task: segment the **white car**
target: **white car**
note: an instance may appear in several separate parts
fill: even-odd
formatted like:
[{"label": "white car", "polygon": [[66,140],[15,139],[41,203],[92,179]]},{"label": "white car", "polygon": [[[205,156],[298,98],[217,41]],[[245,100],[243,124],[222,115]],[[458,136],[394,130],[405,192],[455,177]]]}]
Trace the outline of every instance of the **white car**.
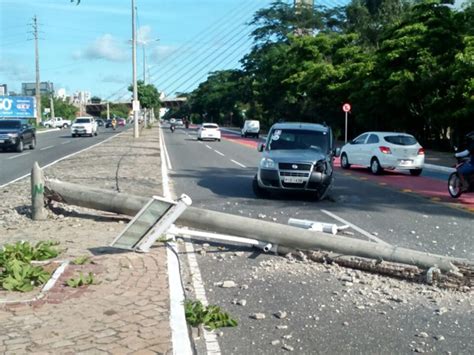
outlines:
[{"label": "white car", "polygon": [[380,174],[384,169],[395,170],[409,170],[410,174],[416,176],[420,175],[424,166],[425,153],[423,148],[412,135],[396,132],[365,132],[341,148],[341,168],[348,169],[352,164],[369,167],[373,174]]},{"label": "white car", "polygon": [[73,122],[71,126],[71,133],[72,137],[80,136],[85,135],[93,136],[93,135],[97,136],[98,132],[98,125],[94,118],[90,117],[77,117]]},{"label": "white car", "polygon": [[257,138],[259,138],[260,128],[260,122],[257,120],[246,120],[243,127],[241,131],[241,135],[242,137],[253,136]]},{"label": "white car", "polygon": [[199,129],[198,131],[197,138],[199,140],[210,139],[220,141],[221,139],[221,133],[218,125],[214,123],[203,123]]}]

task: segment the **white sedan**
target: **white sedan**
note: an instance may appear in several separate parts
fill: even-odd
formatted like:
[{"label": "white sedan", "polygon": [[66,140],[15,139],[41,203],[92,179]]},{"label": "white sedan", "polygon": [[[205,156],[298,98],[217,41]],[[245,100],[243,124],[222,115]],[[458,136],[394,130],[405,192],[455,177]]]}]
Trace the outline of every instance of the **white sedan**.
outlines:
[{"label": "white sedan", "polygon": [[425,153],[423,148],[412,135],[396,132],[365,132],[341,148],[341,168],[348,169],[352,164],[369,167],[373,174],[380,174],[384,169],[395,170],[409,170],[410,174],[416,176],[420,175],[424,166]]},{"label": "white sedan", "polygon": [[199,140],[210,139],[220,141],[221,139],[221,133],[218,125],[214,123],[203,123],[199,129],[198,131],[197,138]]}]

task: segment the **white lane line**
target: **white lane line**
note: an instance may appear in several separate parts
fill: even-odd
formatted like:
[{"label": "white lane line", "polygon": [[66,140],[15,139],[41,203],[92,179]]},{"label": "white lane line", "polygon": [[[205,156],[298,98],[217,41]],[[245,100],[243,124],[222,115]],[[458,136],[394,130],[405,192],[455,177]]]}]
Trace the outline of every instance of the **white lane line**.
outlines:
[{"label": "white lane line", "polygon": [[[114,138],[123,134],[125,132],[121,132],[104,140],[93,145],[76,152],[65,156],[42,167],[40,168],[45,169],[61,161],[69,158],[102,144]],[[7,186],[23,179],[30,176],[30,173],[29,173],[6,183],[2,185],[0,185],[0,188],[3,188]]]},{"label": "white lane line", "polygon": [[226,156],[224,154],[217,150],[214,150],[216,153],[222,156]]},{"label": "white lane line", "polygon": [[246,168],[246,166],[232,159],[231,160],[232,162],[239,166],[243,168]]},{"label": "white lane line", "polygon": [[61,145],[68,144],[72,142],[73,141],[70,140],[66,141],[62,143],[61,144]]},{"label": "white lane line", "polygon": [[353,229],[370,239],[378,243],[386,245],[391,245],[381,239],[376,237],[368,232],[357,226],[332,213],[326,210],[322,209],[321,208],[321,212],[349,226]]},{"label": "white lane line", "polygon": [[214,149],[210,146],[206,144],[205,146],[209,149],[213,150],[211,149]]},{"label": "white lane line", "polygon": [[[170,315],[169,319],[172,336],[172,346],[174,355],[190,355],[193,353],[189,336],[187,331],[188,327],[186,321],[183,306],[185,299],[185,294],[182,285],[179,262],[174,253],[167,247],[167,267],[169,284],[170,306]],[[169,158],[161,128],[159,132],[160,142],[160,148],[163,193],[164,197],[170,199],[174,197],[169,181],[167,165]],[[176,243],[170,243],[170,247],[178,254]]]},{"label": "white lane line", "polygon": [[[204,306],[208,306],[208,303],[205,290],[202,279],[198,263],[197,262],[194,249],[192,244],[189,239],[185,239],[185,248],[189,266],[190,272],[192,276],[192,281],[196,299],[200,301]],[[204,329],[204,337],[206,345],[207,350],[207,354],[213,354],[217,355],[221,354],[220,347],[215,333],[211,333]]]},{"label": "white lane line", "polygon": [[172,166],[171,163],[167,149],[166,145],[164,141],[164,136],[162,132],[162,130],[160,130],[160,137],[162,142],[163,142],[161,147],[164,154],[164,157],[165,159],[161,161],[165,161],[168,170],[172,170]]},{"label": "white lane line", "polygon": [[54,144],[53,146],[49,146],[39,149],[42,151],[50,149],[54,147]]},{"label": "white lane line", "polygon": [[25,153],[17,155],[12,156],[6,159],[10,160],[25,156],[26,155],[30,154],[32,152],[25,152]]}]

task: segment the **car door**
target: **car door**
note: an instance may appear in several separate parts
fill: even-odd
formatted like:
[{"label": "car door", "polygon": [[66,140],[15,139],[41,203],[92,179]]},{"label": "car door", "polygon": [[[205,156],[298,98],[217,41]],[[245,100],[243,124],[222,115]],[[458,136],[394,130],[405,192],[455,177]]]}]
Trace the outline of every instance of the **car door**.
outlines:
[{"label": "car door", "polygon": [[350,147],[350,153],[348,153],[348,158],[350,163],[359,165],[362,164],[363,159],[362,158],[362,152],[363,146],[368,136],[366,133],[359,136],[352,141],[351,140]]},{"label": "car door", "polygon": [[23,138],[23,142],[26,146],[26,144],[30,144],[32,139],[32,131],[29,126],[28,124],[22,124],[21,129]]},{"label": "car door", "polygon": [[365,143],[361,145],[361,165],[368,166],[370,166],[370,164],[372,157],[376,155],[376,151],[378,148],[380,140],[377,134],[371,133],[368,137]]}]

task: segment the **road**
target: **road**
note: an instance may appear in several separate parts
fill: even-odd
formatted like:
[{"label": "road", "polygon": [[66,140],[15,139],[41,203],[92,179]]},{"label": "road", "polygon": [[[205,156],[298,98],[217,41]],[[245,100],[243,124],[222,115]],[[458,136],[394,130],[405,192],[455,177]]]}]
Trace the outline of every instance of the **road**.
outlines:
[{"label": "road", "polygon": [[26,149],[21,153],[8,151],[0,152],[0,186],[30,173],[32,166],[36,160],[39,164],[41,168],[53,162],[98,143],[122,131],[123,126],[115,131],[101,127],[99,127],[99,132],[98,136],[92,137],[82,137],[72,138],[69,129],[45,131],[37,134],[37,144],[36,149],[32,150]]},{"label": "road", "polygon": [[[209,303],[217,304],[230,311],[241,323],[237,328],[224,330],[218,341],[223,353],[284,353],[293,350],[298,353],[404,353],[415,351],[474,353],[474,344],[470,330],[474,307],[472,299],[463,294],[441,291],[427,287],[371,275],[360,275],[354,271],[340,269],[313,263],[306,263],[259,253],[247,248],[212,244],[208,247],[196,242],[193,247],[201,252],[193,254],[199,266],[199,270],[189,269],[190,275],[200,271]],[[436,186],[436,179],[447,179],[443,174],[427,171],[420,178],[391,173],[375,178],[361,169],[336,170],[334,187],[326,200],[317,202],[301,196],[284,196],[267,199],[255,199],[250,185],[260,159],[254,142],[225,132],[222,142],[197,142],[194,130],[177,129],[174,134],[164,129],[165,140],[171,163],[170,178],[176,195],[185,193],[192,197],[194,206],[286,224],[290,217],[342,224],[349,224],[353,227],[347,233],[358,238],[380,240],[399,246],[445,255],[474,259],[472,213],[444,202],[429,186]],[[240,287],[227,289],[219,287],[219,282],[232,279]],[[262,320],[252,320],[252,314],[261,312],[267,316]],[[282,320],[273,315],[280,310],[289,314]],[[239,299],[246,299],[246,307],[235,304]],[[425,191],[414,191],[419,186],[423,186]],[[412,181],[409,188],[405,187],[406,181]]]}]

